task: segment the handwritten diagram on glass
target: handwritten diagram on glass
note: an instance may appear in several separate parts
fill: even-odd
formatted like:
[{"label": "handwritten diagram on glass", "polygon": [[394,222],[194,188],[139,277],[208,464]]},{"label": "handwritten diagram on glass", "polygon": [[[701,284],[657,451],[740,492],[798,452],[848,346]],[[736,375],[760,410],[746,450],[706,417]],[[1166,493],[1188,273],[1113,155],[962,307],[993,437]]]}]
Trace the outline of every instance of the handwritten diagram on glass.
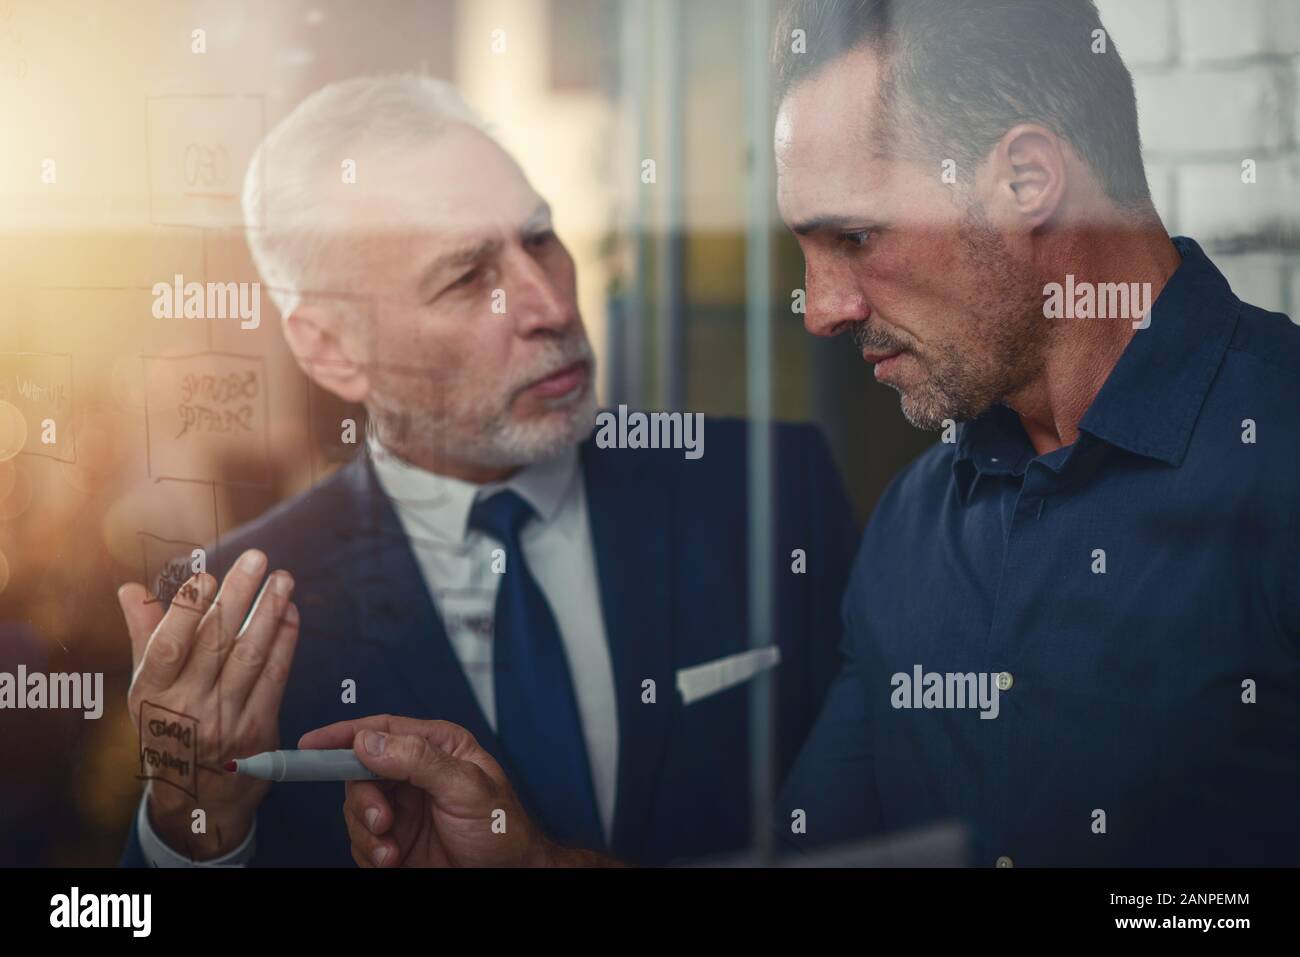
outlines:
[{"label": "handwritten diagram on glass", "polygon": [[146,428],[149,475],[156,480],[171,479],[266,487],[271,478],[265,361],[260,357],[213,352],[181,356],[143,356],[146,402]]},{"label": "handwritten diagram on glass", "polygon": [[[0,353],[0,415],[5,419],[0,425],[4,436],[0,441],[6,452],[36,455],[70,463],[76,461],[75,438],[73,427],[73,386],[72,359],[70,355],[47,353]],[[21,443],[16,452],[10,447]]]},{"label": "handwritten diagram on glass", "polygon": [[245,224],[240,202],[242,179],[265,129],[264,101],[262,95],[173,95],[148,98],[148,141],[151,222],[160,225],[224,228],[261,224],[260,214],[255,223]]}]

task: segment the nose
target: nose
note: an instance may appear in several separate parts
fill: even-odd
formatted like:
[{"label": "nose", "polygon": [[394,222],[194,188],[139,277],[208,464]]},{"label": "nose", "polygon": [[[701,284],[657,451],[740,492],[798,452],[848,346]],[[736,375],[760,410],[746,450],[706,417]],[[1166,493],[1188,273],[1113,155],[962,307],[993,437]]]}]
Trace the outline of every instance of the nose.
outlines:
[{"label": "nose", "polygon": [[867,320],[871,311],[866,299],[856,282],[847,276],[839,275],[835,271],[816,267],[810,262],[806,266],[805,286],[806,294],[804,324],[807,331],[816,336],[833,337],[845,332],[852,324]]},{"label": "nose", "polygon": [[542,262],[520,247],[508,252],[508,275],[512,278],[507,287],[507,312],[513,317],[521,335],[527,336],[539,333],[561,333],[576,320],[578,313],[570,285],[561,283],[562,277],[552,275]]}]

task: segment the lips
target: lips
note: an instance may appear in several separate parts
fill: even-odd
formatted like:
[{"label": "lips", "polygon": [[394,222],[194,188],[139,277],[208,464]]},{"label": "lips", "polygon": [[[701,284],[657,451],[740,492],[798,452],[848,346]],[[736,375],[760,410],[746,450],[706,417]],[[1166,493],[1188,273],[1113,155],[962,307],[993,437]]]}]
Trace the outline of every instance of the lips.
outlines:
[{"label": "lips", "polygon": [[888,352],[872,352],[864,350],[862,354],[864,360],[869,363],[874,364],[878,364],[884,362],[901,354],[903,350],[899,350]]},{"label": "lips", "polygon": [[877,381],[885,381],[885,376],[891,372],[905,353],[906,349],[890,352],[874,352],[864,351],[863,356],[864,360],[874,365],[873,375]]},{"label": "lips", "polygon": [[534,382],[526,387],[525,391],[542,398],[552,398],[568,394],[586,382],[588,375],[588,364],[584,361],[578,361],[565,366],[545,377]]}]

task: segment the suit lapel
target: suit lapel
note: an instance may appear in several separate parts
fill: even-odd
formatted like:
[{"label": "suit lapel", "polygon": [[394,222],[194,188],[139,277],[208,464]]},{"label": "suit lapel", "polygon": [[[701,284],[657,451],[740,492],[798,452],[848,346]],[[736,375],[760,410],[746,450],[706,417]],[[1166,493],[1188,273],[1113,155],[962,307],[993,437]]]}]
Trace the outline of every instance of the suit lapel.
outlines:
[{"label": "suit lapel", "polygon": [[346,467],[352,472],[346,477],[352,508],[354,540],[344,545],[347,556],[340,579],[359,612],[359,640],[379,647],[391,679],[405,686],[421,706],[421,714],[407,716],[451,720],[466,727],[487,750],[500,760],[499,744],[482,711],[448,639],[443,622],[435,608],[407,536],[373,472],[368,454],[364,453]]},{"label": "suit lapel", "polygon": [[[620,735],[612,852],[621,857],[640,858],[661,772],[669,720],[676,696],[672,625],[675,567],[671,539],[671,491],[665,477],[654,470],[651,456],[627,450],[600,450],[589,439],[580,449],[604,622],[612,660]],[[453,651],[401,524],[378,483],[365,453],[345,468],[354,539],[344,544],[339,579],[359,611],[359,641],[379,646],[393,680],[404,685],[423,709],[419,717],[452,720],[463,725],[509,771],[499,745]],[[642,703],[643,680],[655,681],[656,704]]]},{"label": "suit lapel", "polygon": [[[665,476],[654,473],[651,456],[617,449],[598,449],[590,439],[580,449],[605,628],[613,666],[620,738],[612,850],[617,856],[639,858],[661,770],[669,718],[675,696],[671,629],[674,567],[671,545],[671,493]],[[656,704],[643,703],[643,680],[655,681]]]}]

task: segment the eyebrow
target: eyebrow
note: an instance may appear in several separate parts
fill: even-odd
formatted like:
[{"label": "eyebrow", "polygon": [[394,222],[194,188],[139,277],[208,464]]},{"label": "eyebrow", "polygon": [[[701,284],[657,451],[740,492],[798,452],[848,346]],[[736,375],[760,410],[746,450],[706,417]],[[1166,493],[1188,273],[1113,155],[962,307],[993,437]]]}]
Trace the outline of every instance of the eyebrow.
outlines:
[{"label": "eyebrow", "polygon": [[[464,246],[441,255],[434,260],[424,274],[419,283],[419,290],[426,290],[431,282],[439,275],[452,270],[469,266],[497,250],[502,244],[501,240],[494,238],[488,238]],[[527,235],[551,223],[551,207],[544,201],[521,226],[521,232]]]},{"label": "eyebrow", "polygon": [[422,277],[419,287],[424,290],[438,275],[451,270],[468,266],[479,260],[501,245],[498,239],[484,239],[440,255],[431,264]]},{"label": "eyebrow", "polygon": [[826,215],[802,221],[792,226],[792,231],[799,235],[807,235],[811,233],[832,230],[865,229],[875,228],[875,223],[868,218],[860,216]]}]

